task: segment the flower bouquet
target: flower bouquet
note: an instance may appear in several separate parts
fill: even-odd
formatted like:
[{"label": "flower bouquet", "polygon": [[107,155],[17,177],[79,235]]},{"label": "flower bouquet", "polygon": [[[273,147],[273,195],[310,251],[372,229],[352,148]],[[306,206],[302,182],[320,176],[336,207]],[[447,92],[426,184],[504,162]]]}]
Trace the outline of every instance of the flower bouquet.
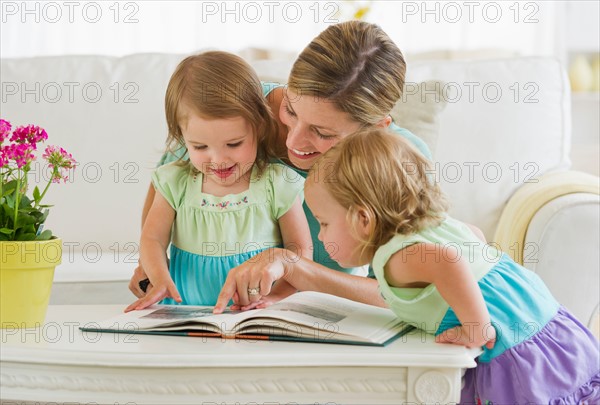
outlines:
[{"label": "flower bouquet", "polygon": [[51,231],[43,228],[50,206],[41,204],[51,184],[67,180],[68,171],[74,168],[77,163],[70,154],[60,147],[47,146],[42,156],[51,172],[50,178],[42,190],[36,185],[33,189],[31,197],[27,195],[29,188],[29,176],[39,144],[47,140],[48,136],[45,130],[35,125],[20,126],[13,130],[10,122],[0,119],[0,328],[27,328],[39,326],[44,320],[49,300],[55,267],[62,261],[62,243]]},{"label": "flower bouquet", "polygon": [[31,169],[31,164],[36,158],[34,153],[38,148],[38,144],[47,140],[48,136],[45,130],[37,126],[31,125],[17,127],[11,134],[11,123],[0,118],[0,241],[20,241],[49,240],[53,236],[50,230],[43,230],[43,225],[49,213],[48,209],[49,205],[41,205],[51,183],[65,182],[68,178],[68,171],[74,168],[76,163],[71,154],[56,146],[47,146],[42,156],[52,171],[50,178],[42,191],[37,186],[33,189],[32,198],[27,196],[28,186],[28,175]]}]

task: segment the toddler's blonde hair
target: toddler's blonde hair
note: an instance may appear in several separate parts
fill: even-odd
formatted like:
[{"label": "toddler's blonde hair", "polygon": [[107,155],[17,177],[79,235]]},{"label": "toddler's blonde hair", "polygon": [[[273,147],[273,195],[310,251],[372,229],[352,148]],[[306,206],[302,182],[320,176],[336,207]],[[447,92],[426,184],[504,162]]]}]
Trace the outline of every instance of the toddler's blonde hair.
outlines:
[{"label": "toddler's blonde hair", "polygon": [[441,223],[447,208],[446,200],[439,187],[429,178],[430,168],[429,161],[405,139],[382,128],[376,127],[362,130],[343,139],[320,158],[311,169],[307,181],[307,185],[320,182],[339,204],[348,210],[348,217],[355,237],[359,219],[358,210],[365,209],[372,223],[370,235],[366,239],[362,238],[362,250],[373,251],[388,241],[396,234],[410,234]]}]

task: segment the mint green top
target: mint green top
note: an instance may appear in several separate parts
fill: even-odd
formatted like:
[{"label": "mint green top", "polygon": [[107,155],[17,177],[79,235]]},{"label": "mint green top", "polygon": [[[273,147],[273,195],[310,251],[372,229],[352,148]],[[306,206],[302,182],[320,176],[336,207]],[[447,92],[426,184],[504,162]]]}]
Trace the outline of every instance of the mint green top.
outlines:
[{"label": "mint green top", "polygon": [[[407,235],[398,234],[376,251],[372,264],[375,275],[378,281],[381,294],[393,311],[402,319],[430,333],[435,333],[438,329],[449,308],[448,304],[441,296],[433,283],[424,288],[399,288],[390,286],[387,282],[384,275],[384,267],[393,254],[400,251],[406,255],[416,254],[409,246],[419,243],[426,243],[438,245],[449,248],[443,250],[445,259],[454,260],[461,258],[466,260],[476,280],[480,279],[490,271],[500,260],[502,253],[493,247],[484,243],[475,235],[467,225],[450,217],[446,218],[439,226],[425,229],[418,233]],[[429,256],[426,251],[421,253],[424,260],[437,260],[432,252]],[[455,250],[459,252],[458,257],[454,254]]]},{"label": "mint green top", "polygon": [[229,256],[281,245],[282,239],[278,224],[279,218],[285,214],[299,197],[303,200],[303,191],[304,179],[285,165],[274,163],[268,164],[262,175],[258,177],[257,166],[253,166],[249,189],[239,194],[231,194],[219,197],[202,192],[202,173],[193,174],[189,164],[170,163],[157,168],[152,177],[154,187],[161,193],[176,212],[172,235],[172,243],[178,248],[193,254],[205,256]]}]

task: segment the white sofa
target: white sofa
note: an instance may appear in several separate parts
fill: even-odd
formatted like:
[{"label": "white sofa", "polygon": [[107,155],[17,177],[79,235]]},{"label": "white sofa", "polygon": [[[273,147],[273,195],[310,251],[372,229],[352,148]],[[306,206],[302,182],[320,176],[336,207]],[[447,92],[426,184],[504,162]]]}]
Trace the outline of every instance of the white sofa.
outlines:
[{"label": "white sofa", "polygon": [[[453,215],[480,227],[490,241],[496,241],[517,259],[525,257],[528,266],[541,275],[561,302],[573,310],[583,323],[590,325],[599,301],[599,221],[598,178],[581,174],[560,179],[553,177],[537,182],[536,178],[551,173],[562,173],[569,169],[570,131],[570,91],[566,76],[557,60],[542,58],[515,58],[483,61],[409,61],[407,94],[394,111],[397,122],[424,138],[434,152],[435,176],[450,197]],[[142,205],[152,171],[163,150],[166,130],[163,108],[164,91],[170,75],[183,55],[140,54],[119,58],[96,56],[70,56],[1,60],[2,116],[16,125],[34,123],[48,129],[49,143],[64,146],[80,163],[69,184],[53,186],[46,201],[55,205],[46,225],[64,240],[63,264],[57,268],[51,303],[129,303],[133,297],[127,290],[127,282],[136,264]],[[252,61],[262,79],[285,83],[292,60],[268,61]],[[523,197],[508,204],[515,193]],[[40,167],[38,177],[45,175]]]}]

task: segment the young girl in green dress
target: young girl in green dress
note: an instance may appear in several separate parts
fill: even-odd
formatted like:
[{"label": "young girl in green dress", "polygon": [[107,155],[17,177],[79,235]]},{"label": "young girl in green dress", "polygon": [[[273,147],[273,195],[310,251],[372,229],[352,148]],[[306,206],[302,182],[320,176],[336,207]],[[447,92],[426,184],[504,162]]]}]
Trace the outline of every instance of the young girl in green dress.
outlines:
[{"label": "young girl in green dress", "polygon": [[[268,248],[284,246],[296,253],[310,258],[312,246],[309,228],[302,206],[303,178],[286,165],[268,162],[270,146],[277,129],[262,93],[261,83],[252,68],[240,58],[232,54],[214,51],[188,57],[179,64],[168,84],[165,101],[168,127],[168,144],[175,149],[185,146],[189,158],[161,166],[153,173],[152,182],[157,192],[143,227],[140,250],[141,262],[151,283],[146,295],[132,304],[125,310],[142,309],[157,302],[202,305],[214,305],[229,270]],[[275,285],[276,293],[283,297],[296,291],[283,280]],[[259,286],[251,286],[237,294],[259,295]],[[170,243],[169,260],[165,254]]]}]

